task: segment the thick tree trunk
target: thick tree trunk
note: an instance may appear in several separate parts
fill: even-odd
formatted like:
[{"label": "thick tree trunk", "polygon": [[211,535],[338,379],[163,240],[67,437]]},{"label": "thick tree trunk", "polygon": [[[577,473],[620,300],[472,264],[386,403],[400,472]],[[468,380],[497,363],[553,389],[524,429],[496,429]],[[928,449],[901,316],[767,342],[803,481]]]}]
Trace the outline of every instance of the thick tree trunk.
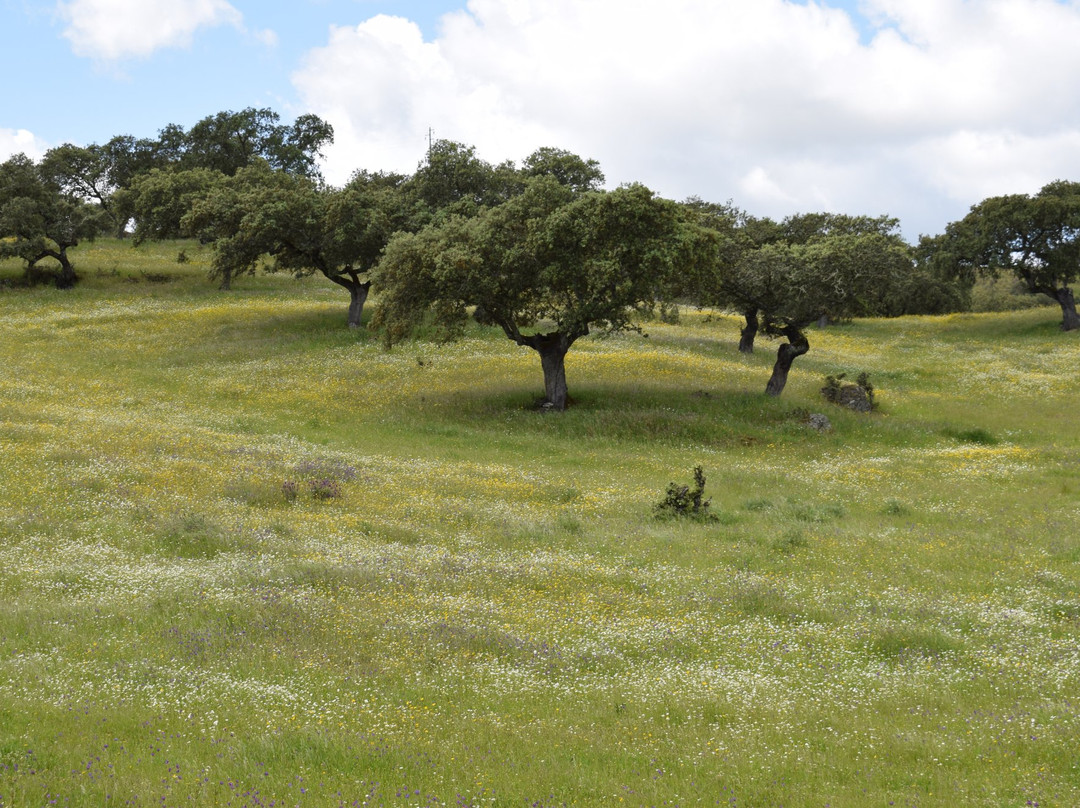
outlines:
[{"label": "thick tree trunk", "polygon": [[1080,329],[1080,316],[1077,312],[1075,300],[1072,290],[1068,287],[1055,290],[1054,296],[1062,309],[1063,317],[1062,329],[1068,331]]},{"label": "thick tree trunk", "polygon": [[533,346],[540,354],[544,378],[546,403],[556,410],[561,411],[565,410],[568,404],[568,393],[565,372],[565,356],[570,346],[566,338],[559,334],[546,335]]},{"label": "thick tree trunk", "polygon": [[347,323],[349,328],[360,328],[363,309],[367,299],[371,285],[370,281],[361,282],[357,271],[350,267],[346,267],[344,271],[339,273],[323,269],[323,274],[330,280],[346,289],[350,295],[350,300]]},{"label": "thick tree trunk", "polygon": [[758,317],[758,313],[756,309],[744,312],[744,316],[746,324],[742,330],[739,345],[739,352],[747,354],[752,354],[754,350],[754,343],[759,326]]},{"label": "thick tree trunk", "polygon": [[74,288],[78,278],[73,265],[67,255],[66,246],[61,246],[58,251],[49,250],[33,262],[31,262],[31,267],[38,259],[46,257],[50,257],[56,260],[60,264],[60,268],[54,278],[55,288],[63,290]]},{"label": "thick tree trunk", "polygon": [[56,288],[63,290],[70,289],[74,287],[78,279],[73,267],[70,263],[65,261],[61,266],[60,270],[57,275],[55,281]]},{"label": "thick tree trunk", "polygon": [[532,348],[540,354],[545,386],[544,409],[565,410],[570,403],[565,376],[565,357],[569,349],[578,337],[586,335],[588,330],[568,335],[558,331],[545,334],[522,335],[515,322],[499,319],[495,321],[503,330],[507,337],[518,345]]},{"label": "thick tree trunk", "polygon": [[766,394],[775,397],[780,395],[786,385],[789,372],[795,359],[809,351],[809,342],[799,329],[790,328],[785,330],[784,334],[790,341],[780,345],[772,374],[766,388]]}]

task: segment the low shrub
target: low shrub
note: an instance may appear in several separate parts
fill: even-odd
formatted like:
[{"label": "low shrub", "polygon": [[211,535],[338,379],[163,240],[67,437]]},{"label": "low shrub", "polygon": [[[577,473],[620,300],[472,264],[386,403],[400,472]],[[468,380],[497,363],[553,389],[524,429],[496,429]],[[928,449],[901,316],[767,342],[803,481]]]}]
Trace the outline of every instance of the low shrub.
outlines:
[{"label": "low shrub", "polygon": [[693,487],[686,485],[679,485],[673,482],[668,485],[664,498],[654,506],[654,511],[658,518],[690,518],[701,521],[716,521],[716,517],[709,513],[711,499],[703,499],[706,479],[702,467],[698,466],[693,469],[694,482]]}]

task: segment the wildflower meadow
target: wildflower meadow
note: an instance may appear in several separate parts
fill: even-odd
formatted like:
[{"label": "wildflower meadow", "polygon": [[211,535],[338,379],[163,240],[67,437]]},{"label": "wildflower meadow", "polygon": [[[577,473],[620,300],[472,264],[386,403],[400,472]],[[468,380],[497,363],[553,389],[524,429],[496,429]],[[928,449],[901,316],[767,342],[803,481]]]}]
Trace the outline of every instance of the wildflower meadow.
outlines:
[{"label": "wildflower meadow", "polygon": [[[644,322],[645,333],[582,339],[566,358],[572,408],[558,415],[535,407],[543,388],[538,357],[477,325],[452,345],[419,339],[385,351],[374,334],[345,327],[346,298],[325,280],[256,275],[220,293],[204,277],[209,255],[195,244],[142,246],[107,240],[75,252],[83,282],[70,291],[0,285],[0,806],[11,806],[832,806],[1080,806],[1080,336],[1060,332],[1057,309],[859,321],[814,331],[781,399],[763,396],[776,345],[761,339],[754,355],[738,354],[738,319],[686,308],[677,323]],[[868,373],[879,406],[870,415],[843,410],[821,397],[825,375]],[[670,484],[688,485],[702,468],[708,519],[662,518],[656,507]],[[809,414],[826,414],[832,429],[811,428]],[[4,263],[0,280],[18,278],[19,266]]]}]

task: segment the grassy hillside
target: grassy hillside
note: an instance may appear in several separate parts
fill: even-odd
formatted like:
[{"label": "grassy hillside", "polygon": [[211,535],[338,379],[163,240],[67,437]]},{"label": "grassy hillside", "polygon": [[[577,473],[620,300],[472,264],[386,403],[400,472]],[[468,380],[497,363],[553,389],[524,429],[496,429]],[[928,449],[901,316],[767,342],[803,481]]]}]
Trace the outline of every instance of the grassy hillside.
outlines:
[{"label": "grassy hillside", "polygon": [[[417,341],[386,353],[368,334],[344,328],[346,297],[325,281],[258,276],[219,293],[203,279],[206,255],[191,244],[141,248],[105,242],[77,255],[84,281],[74,291],[0,288],[0,805],[379,805],[1070,806],[1080,804],[1080,521],[1079,336],[1059,332],[1055,310],[862,322],[815,332],[780,401],[762,396],[775,348],[764,340],[751,358],[737,354],[737,322],[686,311],[680,325],[648,324],[649,335],[580,341],[567,358],[573,409],[557,416],[533,409],[542,386],[538,357],[483,329],[450,346]],[[652,512],[669,482],[689,483],[694,465],[705,469],[715,522],[658,521]],[[880,411],[865,417],[830,406],[818,394],[826,373],[867,371],[878,390]],[[835,429],[820,434],[804,424],[807,411],[827,413]]]}]

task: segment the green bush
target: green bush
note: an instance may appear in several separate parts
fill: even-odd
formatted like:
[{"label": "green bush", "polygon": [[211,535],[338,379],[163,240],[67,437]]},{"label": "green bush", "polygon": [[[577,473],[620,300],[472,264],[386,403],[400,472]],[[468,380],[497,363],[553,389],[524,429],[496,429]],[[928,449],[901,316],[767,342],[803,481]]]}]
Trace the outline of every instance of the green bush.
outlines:
[{"label": "green bush", "polygon": [[706,479],[702,467],[698,466],[693,469],[694,481],[693,487],[678,484],[673,482],[668,485],[664,499],[654,506],[654,511],[659,518],[690,518],[702,521],[716,521],[716,517],[709,513],[711,499],[703,499]]}]

